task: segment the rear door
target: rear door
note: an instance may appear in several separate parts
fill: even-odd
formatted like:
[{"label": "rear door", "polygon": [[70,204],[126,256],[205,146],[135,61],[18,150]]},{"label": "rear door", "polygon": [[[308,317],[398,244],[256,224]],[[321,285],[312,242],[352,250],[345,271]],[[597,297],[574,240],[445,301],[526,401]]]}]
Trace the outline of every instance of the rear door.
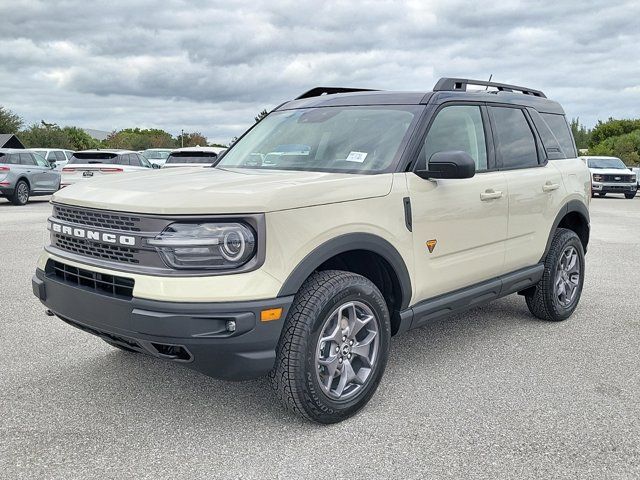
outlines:
[{"label": "rear door", "polygon": [[514,106],[489,106],[497,162],[501,171],[505,173],[508,185],[508,198],[509,216],[505,257],[505,272],[511,272],[537,264],[543,255],[551,227],[564,199],[564,187],[561,173],[548,161],[537,132],[529,114],[525,109]]},{"label": "rear door", "polygon": [[20,164],[24,167],[24,171],[30,184],[32,192],[40,192],[47,189],[47,178],[45,174],[45,170],[36,163],[34,156],[28,152],[19,153]]}]

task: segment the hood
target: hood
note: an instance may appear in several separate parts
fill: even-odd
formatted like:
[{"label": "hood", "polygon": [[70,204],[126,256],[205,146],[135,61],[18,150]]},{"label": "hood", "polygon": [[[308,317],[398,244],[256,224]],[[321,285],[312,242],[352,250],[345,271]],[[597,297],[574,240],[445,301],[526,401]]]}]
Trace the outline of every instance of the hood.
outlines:
[{"label": "hood", "polygon": [[392,174],[365,175],[317,172],[210,168],[197,167],[164,169],[133,173],[113,174],[77,183],[56,192],[51,201],[78,206],[127,212],[166,214],[209,214],[260,213],[384,196],[390,192],[392,184]]},{"label": "hood", "polygon": [[611,168],[588,168],[592,174],[615,175],[628,175],[636,173],[626,168],[621,168],[617,169]]}]

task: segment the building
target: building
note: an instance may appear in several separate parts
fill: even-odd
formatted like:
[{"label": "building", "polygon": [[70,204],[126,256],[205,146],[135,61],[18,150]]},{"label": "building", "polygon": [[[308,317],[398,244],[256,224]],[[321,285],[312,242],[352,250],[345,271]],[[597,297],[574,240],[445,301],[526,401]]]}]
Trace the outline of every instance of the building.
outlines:
[{"label": "building", "polygon": [[12,134],[0,134],[0,148],[9,148],[24,149],[25,147],[16,135]]}]

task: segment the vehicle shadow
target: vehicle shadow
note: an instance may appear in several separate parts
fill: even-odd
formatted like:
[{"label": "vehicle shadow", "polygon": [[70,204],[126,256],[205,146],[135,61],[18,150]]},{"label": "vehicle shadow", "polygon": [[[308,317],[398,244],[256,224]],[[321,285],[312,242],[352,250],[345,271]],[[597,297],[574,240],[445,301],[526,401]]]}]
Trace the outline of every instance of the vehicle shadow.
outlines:
[{"label": "vehicle shadow", "polygon": [[[61,366],[59,370],[48,375],[45,383],[55,387],[55,395],[50,396],[67,412],[71,411],[80,416],[105,417],[104,421],[113,422],[123,421],[119,416],[124,415],[140,427],[153,429],[159,418],[170,424],[214,425],[217,430],[238,429],[238,416],[243,416],[242,424],[251,425],[269,418],[271,423],[318,428],[285,410],[279,403],[266,378],[242,382],[232,382],[213,379],[176,364],[137,354],[123,352],[106,346],[99,346],[96,355],[90,355]],[[395,397],[395,392],[406,390],[406,380],[401,377],[407,369],[427,375],[447,375],[447,359],[467,348],[473,349],[478,336],[498,335],[512,329],[536,329],[543,325],[548,329],[549,323],[535,321],[520,298],[514,297],[493,302],[490,307],[480,307],[393,338],[387,373],[383,379],[383,392],[379,391],[365,411],[374,417],[384,410],[392,399],[379,398],[380,394]],[[87,337],[86,342],[100,342],[97,338]],[[33,379],[41,384],[46,379]]]}]

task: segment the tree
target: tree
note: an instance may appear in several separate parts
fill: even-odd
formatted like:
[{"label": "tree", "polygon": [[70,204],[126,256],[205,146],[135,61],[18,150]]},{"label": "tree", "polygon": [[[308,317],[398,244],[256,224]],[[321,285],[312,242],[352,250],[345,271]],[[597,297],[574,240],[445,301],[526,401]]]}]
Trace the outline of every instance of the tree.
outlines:
[{"label": "tree", "polygon": [[136,151],[151,148],[174,148],[176,145],[175,139],[166,131],[158,129],[152,129],[128,128],[118,131],[113,131],[103,142],[104,147],[109,148],[119,148],[132,150]]},{"label": "tree", "polygon": [[26,129],[20,132],[20,138],[27,148],[54,148],[73,149],[72,144],[67,133],[56,124],[51,124],[41,121],[41,124],[33,124]]},{"label": "tree", "polygon": [[610,118],[605,122],[599,121],[592,131],[590,140],[589,147],[593,147],[609,138],[627,134],[640,129],[640,119],[625,119],[617,120]]},{"label": "tree", "polygon": [[255,118],[254,116],[256,124],[258,122],[268,115],[269,112],[265,109],[263,109]]},{"label": "tree", "polygon": [[92,137],[83,130],[77,127],[64,127],[63,130],[67,136],[71,145],[71,149],[75,150],[79,150],[94,149],[100,147],[100,142]]},{"label": "tree", "polygon": [[22,118],[18,115],[10,110],[0,106],[0,134],[15,134],[19,131],[23,124]]},{"label": "tree", "polygon": [[580,125],[579,118],[575,118],[571,120],[570,125],[571,129],[576,145],[577,149],[588,149],[589,143],[591,136],[591,130],[587,129],[584,125]]},{"label": "tree", "polygon": [[184,138],[184,147],[206,146],[208,145],[207,140],[200,132],[191,132],[193,133],[184,132],[184,135],[178,135],[176,142],[178,147],[182,146],[182,142]]}]

